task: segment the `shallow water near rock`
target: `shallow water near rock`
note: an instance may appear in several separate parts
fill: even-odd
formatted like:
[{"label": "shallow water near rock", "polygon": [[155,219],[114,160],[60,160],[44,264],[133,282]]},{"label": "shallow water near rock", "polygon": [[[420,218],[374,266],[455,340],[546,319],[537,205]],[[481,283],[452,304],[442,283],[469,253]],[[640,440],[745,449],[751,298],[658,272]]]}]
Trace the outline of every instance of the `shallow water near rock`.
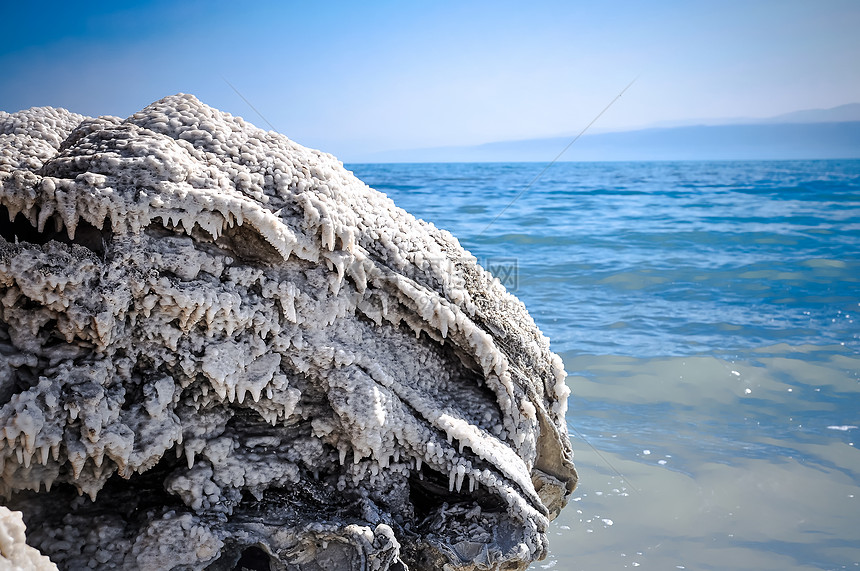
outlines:
[{"label": "shallow water near rock", "polygon": [[359,178],[390,196],[401,207],[448,230],[522,300],[565,363],[571,394],[568,421],[581,480],[572,503],[551,526],[549,558],[531,566],[535,569],[713,569],[788,570],[857,568],[860,564],[857,530],[860,522],[860,286],[860,160],[835,161],[604,163],[559,163],[528,188],[545,164],[502,164],[347,165]]}]

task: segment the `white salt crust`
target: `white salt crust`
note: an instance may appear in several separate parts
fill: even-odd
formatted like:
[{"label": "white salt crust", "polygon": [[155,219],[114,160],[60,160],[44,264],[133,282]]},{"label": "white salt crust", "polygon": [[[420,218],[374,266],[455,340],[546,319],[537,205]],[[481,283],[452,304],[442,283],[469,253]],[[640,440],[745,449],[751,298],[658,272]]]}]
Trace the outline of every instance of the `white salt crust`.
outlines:
[{"label": "white salt crust", "polygon": [[[24,506],[49,495],[56,484],[71,485],[98,505],[107,480],[147,472],[165,459],[183,459],[164,479],[163,488],[181,501],[186,511],[158,513],[110,556],[114,568],[164,568],[158,546],[170,545],[170,564],[202,569],[221,555],[236,529],[210,521],[213,513],[229,518],[240,507],[243,490],[259,500],[268,491],[315,481],[329,482],[346,497],[366,498],[382,510],[362,523],[333,518],[317,532],[296,532],[341,540],[383,570],[409,556],[403,544],[411,542],[431,564],[457,569],[523,568],[546,553],[546,524],[563,507],[576,482],[565,419],[568,392],[563,365],[522,305],[446,232],[413,217],[356,178],[336,160],[180,94],[162,99],[125,120],[113,117],[87,118],[60,109],[40,108],[0,116],[0,205],[9,213],[0,223],[8,227],[0,246],[0,493]],[[489,494],[503,503],[503,512],[487,514],[440,500],[434,526],[408,538],[396,529],[410,529],[408,482],[431,472],[446,475],[449,494]],[[81,535],[45,531],[38,545],[65,569],[93,562],[65,546]],[[277,559],[275,534],[261,531],[259,540]],[[490,531],[502,521],[509,531],[504,541]],[[26,225],[39,239],[20,235]]]},{"label": "white salt crust", "polygon": [[13,511],[4,506],[0,506],[0,569],[8,571],[56,571],[57,567],[50,559],[25,543],[25,528],[21,512]]}]

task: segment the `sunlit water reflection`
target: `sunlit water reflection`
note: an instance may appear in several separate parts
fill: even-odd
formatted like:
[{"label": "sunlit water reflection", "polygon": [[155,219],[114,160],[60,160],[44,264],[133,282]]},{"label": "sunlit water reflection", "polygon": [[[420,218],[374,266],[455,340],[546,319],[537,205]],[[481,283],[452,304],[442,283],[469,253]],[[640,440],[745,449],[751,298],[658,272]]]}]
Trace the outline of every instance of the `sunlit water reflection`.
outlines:
[{"label": "sunlit water reflection", "polygon": [[533,569],[709,569],[790,570],[859,568],[860,564],[860,314],[860,160],[721,163],[603,163],[554,165],[539,182],[516,198],[544,165],[524,164],[352,165],[357,175],[414,214],[451,231],[525,303],[564,360],[572,392],[568,420],[581,482],[570,504],[551,527],[551,554]]}]

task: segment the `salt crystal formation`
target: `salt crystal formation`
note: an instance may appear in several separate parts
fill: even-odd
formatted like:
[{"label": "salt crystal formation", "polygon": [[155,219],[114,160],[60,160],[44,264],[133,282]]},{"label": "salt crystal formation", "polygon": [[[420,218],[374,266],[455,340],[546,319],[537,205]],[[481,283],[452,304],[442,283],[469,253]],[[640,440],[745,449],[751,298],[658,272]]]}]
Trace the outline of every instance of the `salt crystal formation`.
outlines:
[{"label": "salt crystal formation", "polygon": [[11,571],[29,571],[33,570],[46,571],[56,571],[57,567],[46,557],[42,555],[35,549],[25,543],[25,526],[24,526],[21,512],[13,512],[4,506],[0,506],[0,569]]},{"label": "salt crystal formation", "polygon": [[[446,232],[414,218],[354,177],[333,157],[301,146],[181,94],[160,100],[125,120],[113,117],[88,118],[48,106],[0,116],[0,490],[8,507],[23,512],[30,543],[63,569],[134,569],[445,570],[523,569],[547,553],[547,523],[558,514],[577,481],[565,421],[567,390],[562,364],[521,304]],[[21,533],[0,537],[3,554]]]}]

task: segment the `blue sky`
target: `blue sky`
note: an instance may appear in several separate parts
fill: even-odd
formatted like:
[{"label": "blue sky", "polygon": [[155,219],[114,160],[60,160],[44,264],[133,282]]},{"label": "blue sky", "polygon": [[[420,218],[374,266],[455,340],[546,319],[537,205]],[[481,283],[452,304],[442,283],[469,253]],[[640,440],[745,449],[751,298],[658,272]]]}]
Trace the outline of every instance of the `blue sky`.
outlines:
[{"label": "blue sky", "polygon": [[302,144],[332,152],[346,161],[375,150],[469,144],[578,133],[635,77],[637,81],[594,126],[595,130],[626,129],[698,118],[765,117],[807,108],[827,108],[860,100],[860,3],[856,0],[776,0],[551,2],[270,2],[246,6],[216,0],[177,2],[4,2],[4,30],[0,38],[0,110],[13,111],[37,105],[53,105],[89,115],[109,114],[125,117],[167,94],[191,92],[205,102],[269,129],[267,124],[227,83],[232,84],[276,129]]}]

